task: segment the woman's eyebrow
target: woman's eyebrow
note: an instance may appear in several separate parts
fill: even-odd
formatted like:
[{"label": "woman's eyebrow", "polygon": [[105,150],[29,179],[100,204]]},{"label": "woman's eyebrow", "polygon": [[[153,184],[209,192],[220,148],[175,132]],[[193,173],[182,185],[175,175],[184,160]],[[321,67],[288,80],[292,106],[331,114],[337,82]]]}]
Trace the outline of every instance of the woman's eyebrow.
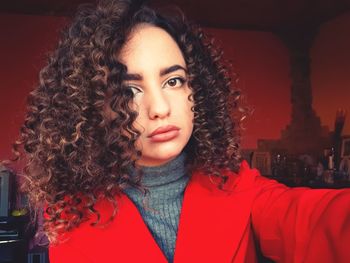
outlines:
[{"label": "woman's eyebrow", "polygon": [[160,76],[163,76],[178,70],[182,70],[186,72],[184,73],[187,73],[187,70],[182,66],[178,65],[175,65],[171,66],[161,70],[160,72]]},{"label": "woman's eyebrow", "polygon": [[[160,70],[160,76],[163,76],[176,71],[179,70],[183,70],[186,74],[187,72],[187,70],[182,66],[176,64],[176,65],[171,66]],[[143,78],[141,74],[133,73],[125,73],[123,76],[123,80],[126,81],[139,81],[143,80]]]},{"label": "woman's eyebrow", "polygon": [[123,74],[123,80],[126,81],[134,80],[139,81],[143,79],[143,77],[139,74],[134,74],[127,73]]}]

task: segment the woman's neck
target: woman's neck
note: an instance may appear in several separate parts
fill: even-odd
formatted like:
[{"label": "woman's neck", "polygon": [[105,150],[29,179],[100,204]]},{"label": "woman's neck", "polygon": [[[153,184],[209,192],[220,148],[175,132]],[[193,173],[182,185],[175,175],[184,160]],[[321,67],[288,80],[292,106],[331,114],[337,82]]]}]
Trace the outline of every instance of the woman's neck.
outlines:
[{"label": "woman's neck", "polygon": [[[186,175],[185,161],[186,157],[186,153],[182,153],[172,160],[162,165],[158,166],[150,166],[152,167],[145,166],[141,166],[140,169],[142,170],[143,174],[141,182],[142,185],[148,188],[151,187],[155,187],[167,184],[169,184],[178,180],[182,177]],[[135,176],[136,172],[134,168],[131,174]]]}]

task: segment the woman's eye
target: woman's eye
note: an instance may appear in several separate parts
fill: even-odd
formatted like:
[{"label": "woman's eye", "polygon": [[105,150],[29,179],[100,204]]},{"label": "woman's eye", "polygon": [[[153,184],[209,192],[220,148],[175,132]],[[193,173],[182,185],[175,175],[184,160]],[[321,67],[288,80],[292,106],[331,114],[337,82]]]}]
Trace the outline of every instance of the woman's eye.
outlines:
[{"label": "woman's eye", "polygon": [[185,80],[183,78],[177,77],[175,78],[169,79],[165,84],[166,86],[173,87],[180,87],[184,84]]},{"label": "woman's eye", "polygon": [[141,92],[142,92],[142,90],[134,86],[130,86],[126,85],[125,88],[127,91],[127,92],[132,93],[130,94],[134,96],[136,95]]}]

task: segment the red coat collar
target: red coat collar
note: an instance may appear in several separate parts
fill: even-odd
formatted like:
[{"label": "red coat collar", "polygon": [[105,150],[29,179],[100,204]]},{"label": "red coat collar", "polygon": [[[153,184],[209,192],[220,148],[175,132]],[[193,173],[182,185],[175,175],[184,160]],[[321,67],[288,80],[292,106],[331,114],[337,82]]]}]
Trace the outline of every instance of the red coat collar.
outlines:
[{"label": "red coat collar", "polygon": [[[174,262],[232,262],[239,248],[243,235],[249,225],[251,207],[254,196],[252,184],[253,176],[242,176],[250,171],[248,165],[243,162],[239,175],[231,174],[229,184],[232,190],[230,193],[217,190],[215,186],[207,176],[200,173],[195,173],[190,180],[186,189],[180,219],[175,251]],[[94,262],[168,262],[149,231],[136,207],[125,194],[117,199],[119,211],[115,219],[107,228],[92,227],[85,223],[71,233],[71,239],[65,245],[78,251]],[[106,201],[102,201],[97,207],[104,219],[110,215],[111,205]],[[51,252],[55,253],[55,249],[53,248]]]}]

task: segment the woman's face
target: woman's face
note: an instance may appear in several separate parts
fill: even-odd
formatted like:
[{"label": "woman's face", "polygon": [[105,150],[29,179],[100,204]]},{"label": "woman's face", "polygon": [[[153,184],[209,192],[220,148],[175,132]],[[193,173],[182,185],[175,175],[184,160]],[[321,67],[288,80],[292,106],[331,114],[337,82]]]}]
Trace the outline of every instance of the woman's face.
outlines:
[{"label": "woman's face", "polygon": [[171,160],[181,153],[190,138],[193,128],[193,121],[194,115],[191,109],[193,102],[188,99],[191,92],[187,80],[187,71],[185,62],[182,54],[177,44],[167,32],[160,28],[145,24],[140,24],[132,32],[129,39],[119,53],[118,60],[127,67],[127,73],[124,79],[124,87],[129,89],[134,93],[133,105],[133,109],[139,113],[134,125],[142,134],[137,141],[135,146],[142,152],[142,156],[137,163],[143,166],[155,166],[163,164]]}]

